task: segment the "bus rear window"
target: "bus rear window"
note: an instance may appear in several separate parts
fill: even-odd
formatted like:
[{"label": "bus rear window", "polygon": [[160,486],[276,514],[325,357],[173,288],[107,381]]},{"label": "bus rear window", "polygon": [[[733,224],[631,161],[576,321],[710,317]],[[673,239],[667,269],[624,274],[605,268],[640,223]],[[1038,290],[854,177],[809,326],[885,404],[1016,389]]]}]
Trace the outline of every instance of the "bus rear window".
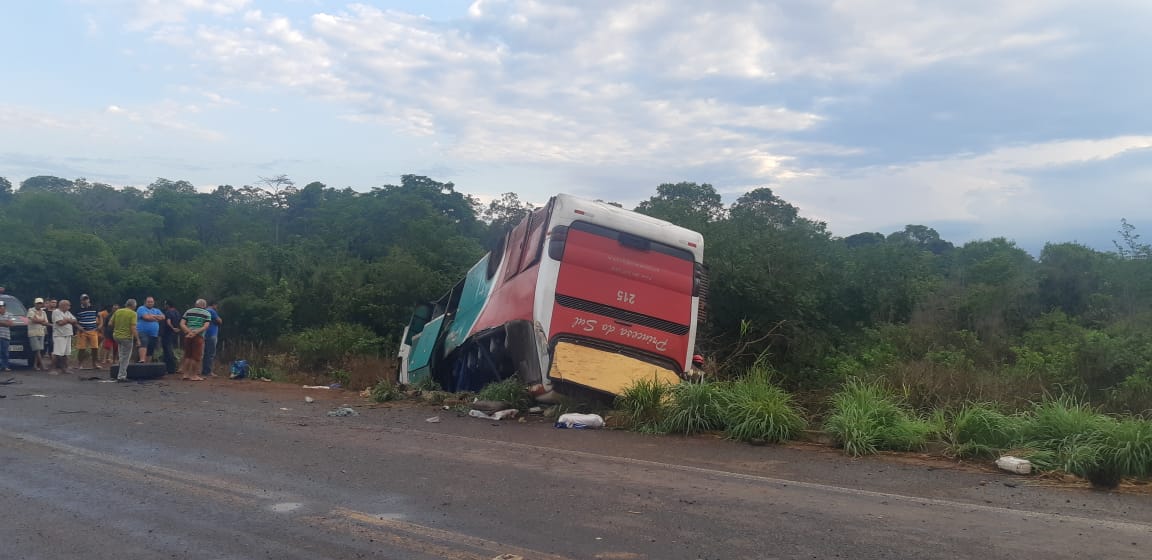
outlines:
[{"label": "bus rear window", "polygon": [[640,251],[653,251],[691,262],[694,262],[693,254],[689,251],[658,242],[652,241],[638,236],[582,221],[578,221],[571,224],[571,230],[581,231],[615,240],[623,246]]}]

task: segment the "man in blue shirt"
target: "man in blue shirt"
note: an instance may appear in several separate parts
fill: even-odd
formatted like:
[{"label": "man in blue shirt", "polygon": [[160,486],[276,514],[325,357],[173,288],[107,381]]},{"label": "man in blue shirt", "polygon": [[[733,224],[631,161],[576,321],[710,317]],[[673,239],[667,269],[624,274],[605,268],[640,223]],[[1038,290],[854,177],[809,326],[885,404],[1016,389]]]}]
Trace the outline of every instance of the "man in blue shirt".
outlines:
[{"label": "man in blue shirt", "polygon": [[211,316],[210,326],[205,333],[205,338],[202,368],[202,376],[210,377],[214,376],[212,369],[213,361],[216,353],[218,338],[218,331],[222,321],[216,307],[216,301],[208,305],[207,310]]},{"label": "man in blue shirt", "polygon": [[163,311],[155,307],[155,299],[150,296],[145,299],[145,304],[137,308],[137,330],[140,342],[139,353],[139,363],[149,363],[153,358],[160,333],[160,324],[166,320]]}]

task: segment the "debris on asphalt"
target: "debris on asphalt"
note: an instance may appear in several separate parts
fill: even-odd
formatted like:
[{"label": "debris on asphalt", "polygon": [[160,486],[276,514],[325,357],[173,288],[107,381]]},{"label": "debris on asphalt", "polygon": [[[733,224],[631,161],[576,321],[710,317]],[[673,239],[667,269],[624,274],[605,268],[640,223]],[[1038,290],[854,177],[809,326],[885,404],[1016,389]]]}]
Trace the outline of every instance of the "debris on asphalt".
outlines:
[{"label": "debris on asphalt", "polygon": [[528,413],[533,414],[541,414],[544,412],[544,408],[539,406],[535,406],[528,409]]},{"label": "debris on asphalt", "polygon": [[511,404],[503,401],[485,400],[476,400],[470,404],[470,408],[488,413],[492,413],[505,410],[511,408]]},{"label": "debris on asphalt", "polygon": [[326,390],[331,388],[329,386],[313,385],[305,385],[301,387],[304,389],[322,389]]},{"label": "debris on asphalt", "polygon": [[504,409],[490,414],[481,410],[473,409],[467,414],[471,417],[490,420],[502,420],[508,418],[515,418],[519,411],[515,409]]},{"label": "debris on asphalt", "polygon": [[604,420],[600,415],[592,414],[567,413],[560,416],[555,424],[555,428],[576,429],[592,429],[604,427]]},{"label": "debris on asphalt", "polygon": [[28,396],[39,398],[47,398],[47,395],[41,394],[32,394]]},{"label": "debris on asphalt", "polygon": [[494,560],[525,560],[522,556],[511,554],[503,554],[492,559]]},{"label": "debris on asphalt", "polygon": [[1012,456],[1001,456],[995,463],[1000,469],[1017,474],[1031,474],[1032,469],[1032,465],[1030,461]]},{"label": "debris on asphalt", "polygon": [[442,421],[441,420],[439,416],[435,416],[426,419],[426,422],[431,423],[439,423]]},{"label": "debris on asphalt", "polygon": [[359,413],[355,410],[349,407],[340,407],[330,411],[326,414],[330,417],[340,417],[355,416],[359,416]]},{"label": "debris on asphalt", "polygon": [[367,388],[365,389],[359,393],[359,397],[360,396],[364,398],[371,398],[372,396],[372,390],[371,388]]},{"label": "debris on asphalt", "polygon": [[18,381],[13,377],[3,381],[0,381],[0,385],[11,385],[21,383]]},{"label": "debris on asphalt", "polygon": [[310,396],[306,396],[303,400],[307,403],[311,403],[315,402],[315,399],[314,398]]}]

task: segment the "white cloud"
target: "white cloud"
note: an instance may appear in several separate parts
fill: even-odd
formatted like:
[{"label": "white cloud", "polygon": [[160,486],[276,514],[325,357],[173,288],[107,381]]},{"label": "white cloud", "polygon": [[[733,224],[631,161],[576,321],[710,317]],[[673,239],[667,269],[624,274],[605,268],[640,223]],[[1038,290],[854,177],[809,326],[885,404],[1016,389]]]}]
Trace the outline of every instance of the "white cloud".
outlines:
[{"label": "white cloud", "polygon": [[1055,141],[1001,148],[986,153],[913,163],[908,165],[875,167],[842,173],[828,171],[782,183],[777,189],[785,198],[798,204],[808,213],[828,222],[837,233],[847,234],[906,223],[956,222],[1036,225],[1069,222],[1086,218],[1085,205],[1092,201],[1086,192],[1073,199],[1051,195],[1044,184],[1036,182],[1030,175],[1059,168],[1105,161],[1138,151],[1152,149],[1152,136],[1121,136],[1104,139]]},{"label": "white cloud", "polygon": [[146,29],[160,24],[183,23],[191,14],[200,13],[206,13],[218,16],[224,16],[238,13],[250,4],[250,0],[133,0],[136,12],[129,25],[135,29]]}]

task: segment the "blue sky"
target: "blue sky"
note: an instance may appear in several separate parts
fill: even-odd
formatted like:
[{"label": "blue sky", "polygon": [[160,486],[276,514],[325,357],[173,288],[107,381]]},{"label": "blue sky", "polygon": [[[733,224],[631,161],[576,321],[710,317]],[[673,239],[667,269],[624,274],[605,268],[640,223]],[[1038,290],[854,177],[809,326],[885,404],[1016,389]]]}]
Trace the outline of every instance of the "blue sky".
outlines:
[{"label": "blue sky", "polygon": [[580,2],[525,0],[350,2],[325,0],[45,0],[8,5],[0,68],[0,174],[16,182],[40,173],[142,187],[158,177],[189,180],[201,188],[254,183],[260,176],[287,174],[301,185],[312,181],[365,190],[416,173],[453,181],[464,191],[487,197],[511,190],[537,203],[560,191],[634,204],[650,196],[659,182],[712,182],[730,201],[749,189],[767,185],[841,236],[863,231],[891,232],[911,222],[930,225],[955,242],[1003,235],[1036,252],[1045,241],[1078,241],[1107,250],[1123,217],[1145,230],[1152,227],[1152,93],[1151,4],[1142,0],[1040,1],[729,0],[722,2],[588,0]]}]

